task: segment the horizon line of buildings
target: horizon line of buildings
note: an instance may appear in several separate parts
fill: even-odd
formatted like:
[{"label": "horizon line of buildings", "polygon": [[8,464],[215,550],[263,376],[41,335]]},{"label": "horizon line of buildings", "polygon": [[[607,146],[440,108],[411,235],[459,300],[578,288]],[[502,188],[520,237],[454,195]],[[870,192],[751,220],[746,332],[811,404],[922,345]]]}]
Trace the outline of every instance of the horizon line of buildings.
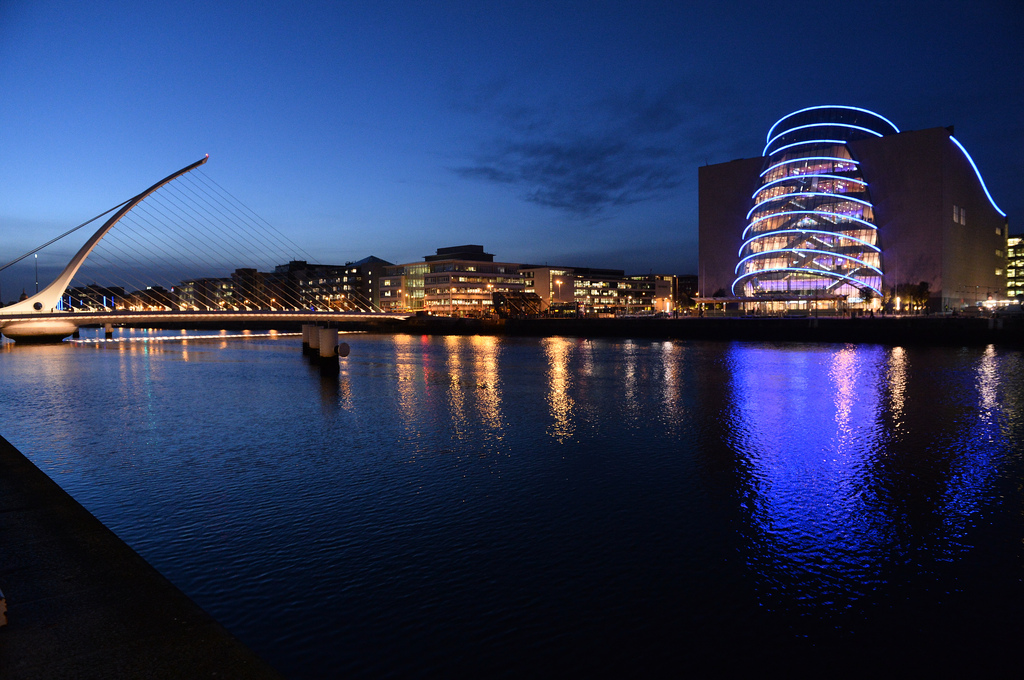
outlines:
[{"label": "horizon line of buildings", "polygon": [[627,275],[624,270],[499,262],[479,244],[439,248],[420,262],[394,264],[373,255],[344,265],[318,264],[297,259],[278,266],[270,273],[251,268],[238,268],[229,277],[200,277],[183,280],[173,287],[153,286],[130,292],[119,286],[90,285],[67,288],[59,308],[80,311],[121,308],[140,310],[169,309],[192,310],[309,309],[342,311],[377,310],[393,313],[422,313],[446,316],[624,314],[670,314],[689,304],[697,289],[696,275]]}]

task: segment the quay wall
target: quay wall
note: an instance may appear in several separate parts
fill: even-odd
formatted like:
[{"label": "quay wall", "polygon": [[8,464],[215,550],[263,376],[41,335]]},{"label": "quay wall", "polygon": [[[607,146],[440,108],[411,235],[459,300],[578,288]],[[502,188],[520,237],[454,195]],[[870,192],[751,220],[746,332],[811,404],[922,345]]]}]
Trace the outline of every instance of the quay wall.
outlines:
[{"label": "quay wall", "polygon": [[[639,317],[633,318],[572,318],[486,319],[419,316],[403,320],[385,319],[331,323],[340,330],[393,334],[459,335],[610,337],[685,340],[856,343],[908,346],[920,345],[957,346],[997,345],[1024,347],[1024,315],[998,317],[923,316],[830,317],[692,317],[670,318]],[[228,325],[222,322],[145,324],[152,328],[221,330],[268,329],[296,332],[301,329],[301,322],[274,323],[247,321]]]},{"label": "quay wall", "polygon": [[690,340],[851,343],[866,343],[896,346],[932,345],[943,346],[982,346],[990,344],[1024,347],[1024,317],[984,318],[922,316],[879,317],[835,318],[722,317],[571,319],[524,319],[490,320],[437,317],[416,317],[403,322],[364,330],[418,334],[456,334],[471,335],[607,337]]},{"label": "quay wall", "polygon": [[[240,642],[85,509],[7,441],[0,436],[0,589],[6,598],[7,624],[0,627],[0,678],[11,680],[46,678],[280,678],[279,674]],[[274,611],[273,594],[268,593],[267,612]]]}]

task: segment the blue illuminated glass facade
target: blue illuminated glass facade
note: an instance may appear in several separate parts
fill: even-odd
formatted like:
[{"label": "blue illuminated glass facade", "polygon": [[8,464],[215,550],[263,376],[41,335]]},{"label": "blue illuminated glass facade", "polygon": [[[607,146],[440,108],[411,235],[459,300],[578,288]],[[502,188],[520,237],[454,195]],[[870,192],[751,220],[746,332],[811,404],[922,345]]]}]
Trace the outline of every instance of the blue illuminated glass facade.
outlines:
[{"label": "blue illuminated glass facade", "polygon": [[732,293],[744,297],[841,297],[857,301],[882,296],[882,256],[868,182],[847,143],[900,132],[890,120],[864,109],[842,106],[823,106],[803,109],[783,117],[769,130],[764,151],[764,168],[757,191],[753,194],[736,266]]}]

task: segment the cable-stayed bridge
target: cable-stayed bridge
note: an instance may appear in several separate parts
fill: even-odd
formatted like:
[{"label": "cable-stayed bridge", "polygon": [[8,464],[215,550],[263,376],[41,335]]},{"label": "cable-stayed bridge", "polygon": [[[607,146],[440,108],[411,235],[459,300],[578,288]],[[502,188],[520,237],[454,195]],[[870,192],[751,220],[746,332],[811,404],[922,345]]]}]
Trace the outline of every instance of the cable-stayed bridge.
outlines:
[{"label": "cable-stayed bridge", "polygon": [[292,242],[199,170],[208,161],[208,156],[169,175],[137,195],[0,267],[1,271],[31,257],[35,259],[43,249],[63,243],[82,228],[110,215],[74,254],[52,282],[19,302],[0,308],[0,332],[11,339],[31,342],[60,341],[84,325],[217,322],[320,322],[407,318],[403,315],[382,313],[358,287],[337,280],[331,290],[303,286],[302,276],[327,276]]}]

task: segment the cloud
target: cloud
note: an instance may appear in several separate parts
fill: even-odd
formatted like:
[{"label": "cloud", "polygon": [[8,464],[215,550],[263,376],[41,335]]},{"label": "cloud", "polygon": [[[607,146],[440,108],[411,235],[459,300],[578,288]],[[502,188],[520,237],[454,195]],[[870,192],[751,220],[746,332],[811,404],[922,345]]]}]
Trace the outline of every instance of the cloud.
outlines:
[{"label": "cloud", "polygon": [[614,94],[585,105],[560,105],[554,102],[544,108],[496,104],[494,89],[462,109],[488,118],[497,128],[496,138],[483,142],[479,151],[467,163],[450,169],[460,177],[514,187],[524,200],[582,217],[597,215],[622,206],[663,198],[679,186],[693,162],[686,152],[692,124],[682,88],[677,87],[651,95],[642,90],[626,94]]}]

